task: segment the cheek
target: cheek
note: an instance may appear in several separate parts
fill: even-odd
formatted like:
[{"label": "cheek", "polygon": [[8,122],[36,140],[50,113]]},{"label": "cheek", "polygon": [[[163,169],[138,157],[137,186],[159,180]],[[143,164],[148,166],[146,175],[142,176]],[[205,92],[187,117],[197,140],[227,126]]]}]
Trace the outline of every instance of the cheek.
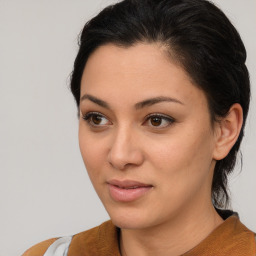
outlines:
[{"label": "cheek", "polygon": [[211,136],[209,136],[209,131],[203,131],[195,133],[185,132],[180,135],[171,136],[160,142],[151,147],[151,155],[156,157],[152,157],[154,167],[159,170],[159,175],[163,176],[162,178],[169,180],[176,185],[179,185],[191,183],[192,181],[197,183],[201,179],[202,179],[209,174],[210,167],[212,160],[213,143],[212,142]]},{"label": "cheek", "polygon": [[103,163],[102,162],[103,158],[102,149],[93,138],[93,136],[90,136],[89,133],[79,130],[79,145],[81,153],[85,166],[90,178],[91,178],[93,182],[94,178],[95,177],[99,177],[98,173],[100,172],[100,167],[101,167]]},{"label": "cheek", "polygon": [[161,195],[162,200],[155,200],[155,209],[161,209],[165,212],[165,202],[171,202],[168,207],[171,209],[178,209],[201,197],[208,197],[211,186],[211,174],[210,170],[211,156],[211,143],[206,137],[202,138],[193,136],[188,137],[183,136],[167,141],[161,145],[156,145],[151,147],[152,149],[151,154],[155,156],[151,163],[156,171],[156,185],[158,190]]}]

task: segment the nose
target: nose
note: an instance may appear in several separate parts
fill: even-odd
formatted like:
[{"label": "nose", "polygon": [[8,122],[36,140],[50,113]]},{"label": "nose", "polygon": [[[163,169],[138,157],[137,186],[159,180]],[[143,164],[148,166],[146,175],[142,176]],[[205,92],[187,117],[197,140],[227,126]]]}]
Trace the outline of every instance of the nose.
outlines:
[{"label": "nose", "polygon": [[119,128],[121,129],[117,130],[115,134],[113,134],[113,139],[111,143],[111,146],[108,153],[108,162],[116,169],[123,170],[127,168],[129,166],[138,166],[142,164],[144,160],[142,149],[139,141],[132,130],[127,128]]}]

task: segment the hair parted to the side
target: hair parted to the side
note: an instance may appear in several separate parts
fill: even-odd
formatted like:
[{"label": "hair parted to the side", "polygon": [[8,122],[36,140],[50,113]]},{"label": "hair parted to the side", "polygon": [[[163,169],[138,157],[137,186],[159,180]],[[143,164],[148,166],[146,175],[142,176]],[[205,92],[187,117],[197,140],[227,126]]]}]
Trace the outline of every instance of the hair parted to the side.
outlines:
[{"label": "hair parted to the side", "polygon": [[246,51],[243,43],[237,31],[222,11],[209,1],[203,0],[125,0],[107,7],[95,17],[85,24],[80,36],[79,51],[75,60],[74,67],[71,77],[71,90],[79,107],[80,101],[80,86],[82,74],[89,56],[100,46],[109,43],[124,47],[129,47],[139,42],[152,43],[156,42],[162,44],[174,58],[184,69],[189,74],[195,85],[203,90],[208,100],[209,110],[213,121],[228,114],[230,107],[235,103],[239,103],[243,109],[243,123],[239,138],[229,153],[224,159],[217,161],[212,184],[212,199],[214,206],[224,208],[229,204],[229,197],[227,185],[227,176],[232,172],[244,133],[244,128],[249,106],[250,96],[250,84],[248,71],[245,64],[246,58]]}]

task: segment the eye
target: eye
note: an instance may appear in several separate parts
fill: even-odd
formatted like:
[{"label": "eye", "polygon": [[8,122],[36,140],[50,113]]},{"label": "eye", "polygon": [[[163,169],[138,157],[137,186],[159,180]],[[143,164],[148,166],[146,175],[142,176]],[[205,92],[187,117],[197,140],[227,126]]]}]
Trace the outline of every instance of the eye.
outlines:
[{"label": "eye", "polygon": [[172,124],[175,120],[171,117],[159,114],[154,114],[147,116],[146,121],[145,120],[144,125],[145,123],[150,126],[152,127],[159,128],[165,128]]},{"label": "eye", "polygon": [[82,117],[88,124],[95,127],[100,126],[98,127],[103,126],[110,125],[111,123],[105,116],[97,112],[90,112],[88,113]]}]

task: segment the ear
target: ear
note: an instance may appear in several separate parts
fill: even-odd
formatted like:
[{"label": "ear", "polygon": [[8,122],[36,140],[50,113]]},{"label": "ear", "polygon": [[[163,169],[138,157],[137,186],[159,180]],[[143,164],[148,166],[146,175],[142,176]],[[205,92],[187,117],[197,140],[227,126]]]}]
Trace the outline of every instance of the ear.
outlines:
[{"label": "ear", "polygon": [[243,111],[241,105],[237,103],[233,104],[235,105],[232,105],[227,115],[219,120],[220,121],[216,122],[215,131],[216,137],[215,146],[213,154],[213,159],[218,160],[220,160],[226,157],[236,142],[240,133],[243,122]]}]

